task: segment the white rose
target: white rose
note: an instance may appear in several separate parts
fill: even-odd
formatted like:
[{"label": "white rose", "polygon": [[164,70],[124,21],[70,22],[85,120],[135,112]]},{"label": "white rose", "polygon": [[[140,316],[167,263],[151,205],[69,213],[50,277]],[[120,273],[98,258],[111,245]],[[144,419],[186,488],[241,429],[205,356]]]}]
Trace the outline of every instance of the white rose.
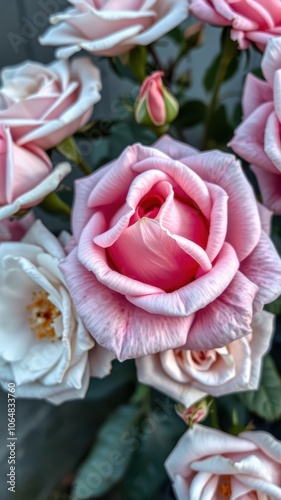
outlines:
[{"label": "white rose", "polygon": [[281,443],[266,432],[252,431],[242,433],[236,437],[214,429],[195,424],[193,428],[186,432],[179,441],[164,464],[173,483],[175,493],[177,500],[222,500],[226,499],[239,500],[281,500]]},{"label": "white rose", "polygon": [[256,389],[259,385],[262,358],[268,349],[273,330],[273,324],[274,316],[266,311],[262,311],[253,318],[252,325],[252,334],[237,340],[224,347],[206,351],[196,351],[180,349],[170,350],[157,354],[143,357],[136,360],[139,382],[149,385],[166,394],[175,400],[180,402],[188,408],[208,394],[215,397],[230,393],[246,390]]},{"label": "white rose", "polygon": [[75,8],[68,8],[65,12],[53,15],[50,20],[52,24],[59,24],[51,28],[39,40],[42,45],[67,46],[58,50],[56,55],[60,58],[67,58],[84,48],[89,52],[104,56],[115,56],[124,53],[137,45],[148,45],[170,31],[187,18],[188,14],[188,0],[141,0],[137,2],[130,0],[69,0]]},{"label": "white rose", "polygon": [[40,221],[36,221],[21,242],[9,242],[0,244],[0,318],[0,376],[2,388],[7,390],[7,384],[13,381],[16,385],[16,393],[17,397],[44,398],[55,404],[71,399],[84,397],[88,387],[90,375],[104,377],[110,372],[113,355],[95,344],[92,338],[77,315],[65,284],[63,276],[58,267],[59,262],[66,256],[61,243],[43,225]]}]

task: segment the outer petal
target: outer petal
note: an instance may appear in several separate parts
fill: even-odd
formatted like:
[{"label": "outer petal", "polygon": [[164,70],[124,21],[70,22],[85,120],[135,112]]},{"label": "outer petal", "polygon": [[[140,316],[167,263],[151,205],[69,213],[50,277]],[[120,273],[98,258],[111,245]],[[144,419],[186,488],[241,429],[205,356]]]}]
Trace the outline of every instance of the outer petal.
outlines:
[{"label": "outer petal", "polygon": [[255,165],[252,165],[251,168],[257,177],[263,200],[263,203],[271,210],[276,214],[281,215],[281,177],[280,173],[276,170],[276,173],[272,173],[265,170]]},{"label": "outer petal", "polygon": [[243,261],[240,267],[240,271],[250,280],[258,286],[258,292],[255,298],[254,307],[255,312],[259,312],[265,304],[269,303],[276,299],[281,294],[281,261],[269,237],[262,231],[259,243],[249,257]]},{"label": "outer petal", "polygon": [[273,102],[273,89],[268,83],[261,80],[253,75],[254,74],[249,73],[246,78],[243,92],[242,103],[243,111],[243,115],[244,120],[260,106],[264,104],[269,102]]},{"label": "outer petal", "polygon": [[188,430],[179,441],[174,449],[165,462],[165,467],[171,479],[174,480],[175,476],[178,475],[189,479],[193,472],[192,466],[193,462],[203,457],[228,453],[247,453],[254,452],[257,448],[257,446],[245,439],[235,437],[224,433],[220,431],[195,424],[193,428]]},{"label": "outer petal", "polygon": [[136,36],[132,37],[131,42],[138,45],[147,45],[158,39],[162,36],[170,31],[177,26],[187,18],[188,14],[188,3],[184,0],[177,0],[176,4],[171,0],[166,0],[164,3],[160,0],[158,0],[156,4],[157,12],[159,17],[157,22],[153,26],[142,33]]},{"label": "outer petal", "polygon": [[64,274],[78,313],[91,333],[100,345],[114,352],[120,361],[130,358],[134,358],[180,346],[184,344],[193,319],[193,315],[186,318],[171,318],[164,316],[150,314],[132,305],[121,295],[114,292],[97,281],[93,274],[87,271],[79,262],[77,258],[77,251],[73,250],[60,266]]},{"label": "outer petal", "polygon": [[257,109],[236,128],[234,138],[230,141],[229,145],[237,154],[250,163],[252,163],[271,172],[275,172],[275,167],[265,151],[264,152],[265,138],[265,132],[268,119],[270,115],[274,110],[273,102],[268,102],[258,107]]},{"label": "outer petal", "polygon": [[254,192],[243,172],[240,164],[233,156],[214,151],[199,154],[182,160],[189,167],[198,174],[201,179],[219,186],[229,195],[228,206],[228,229],[226,239],[234,248],[240,261],[242,261],[255,247],[259,239],[260,233],[260,222]]},{"label": "outer petal", "polygon": [[53,191],[57,188],[61,181],[71,170],[70,164],[66,163],[61,163],[53,170],[49,176],[45,179],[37,186],[33,189],[20,196],[15,200],[11,204],[0,207],[0,220],[2,220],[13,215],[18,212],[22,208],[27,208],[35,205],[43,199],[44,199],[46,195]]},{"label": "outer petal", "polygon": [[255,389],[259,387],[261,372],[261,366],[263,357],[269,349],[273,333],[274,333],[274,324],[275,316],[265,311],[262,311],[254,316],[252,324],[253,333],[252,338],[250,345],[251,351],[251,372],[250,376],[249,385],[251,389]]},{"label": "outer petal", "polygon": [[273,89],[274,83],[274,76],[276,71],[280,69],[280,61],[281,43],[281,39],[277,37],[273,37],[268,43],[261,63],[261,67],[264,75],[267,81]]},{"label": "outer petal", "polygon": [[196,402],[205,397],[206,393],[193,387],[192,383],[180,383],[171,378],[163,369],[158,353],[154,355],[149,355],[136,360],[138,379],[141,383],[151,386],[167,395],[173,399],[182,403],[188,408]]},{"label": "outer petal", "polygon": [[224,346],[235,340],[251,333],[251,325],[253,313],[253,301],[258,291],[258,287],[246,278],[242,273],[238,271],[227,289],[217,299],[198,311],[194,322],[187,338],[185,348],[197,350],[206,350]]}]

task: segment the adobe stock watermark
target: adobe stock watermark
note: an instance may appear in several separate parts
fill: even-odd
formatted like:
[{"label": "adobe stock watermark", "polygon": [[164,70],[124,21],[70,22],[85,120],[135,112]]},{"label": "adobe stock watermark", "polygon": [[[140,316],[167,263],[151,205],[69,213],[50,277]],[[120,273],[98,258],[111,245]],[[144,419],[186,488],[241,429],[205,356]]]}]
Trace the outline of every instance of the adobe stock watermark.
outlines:
[{"label": "adobe stock watermark", "polygon": [[[134,425],[128,430],[124,432],[120,435],[119,442],[123,447],[126,446],[129,453],[133,453],[138,449],[142,442],[146,441],[157,429],[157,425],[162,423],[168,419],[174,412],[174,404],[168,397],[164,401],[158,397],[155,401],[157,405],[153,410],[150,415],[143,420],[140,425]],[[106,459],[101,462],[93,461],[92,465],[93,469],[85,481],[81,481],[77,484],[76,489],[77,494],[82,497],[85,497],[92,494],[95,489],[99,488],[103,481],[109,479],[112,474],[115,467],[123,467],[126,459],[117,448],[110,451]],[[69,496],[64,499],[72,500],[71,496]]]},{"label": "adobe stock watermark", "polygon": [[16,483],[16,441],[17,443],[15,420],[16,412],[15,387],[15,383],[11,382],[7,386],[8,391],[7,395],[8,399],[7,406],[7,413],[8,429],[7,427],[8,435],[7,439],[8,457],[8,461],[9,471],[7,474],[7,479],[8,491],[15,493]]},{"label": "adobe stock watermark", "polygon": [[61,10],[61,8],[67,6],[67,0],[38,0],[37,4],[39,8],[32,16],[30,20],[25,16],[21,16],[21,27],[20,32],[16,33],[11,31],[6,35],[15,53],[18,54],[21,46],[29,43],[33,39],[39,35],[39,31],[43,28],[47,28],[49,24],[49,17],[54,14]]}]

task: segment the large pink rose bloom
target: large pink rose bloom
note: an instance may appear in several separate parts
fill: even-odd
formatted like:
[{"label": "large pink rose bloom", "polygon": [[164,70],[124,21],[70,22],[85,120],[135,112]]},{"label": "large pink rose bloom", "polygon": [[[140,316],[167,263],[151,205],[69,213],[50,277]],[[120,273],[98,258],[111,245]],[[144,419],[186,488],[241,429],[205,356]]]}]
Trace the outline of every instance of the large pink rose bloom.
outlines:
[{"label": "large pink rose bloom", "polygon": [[137,144],[126,149],[119,158],[89,177],[77,181],[73,221],[73,230],[77,245],[64,262],[62,268],[78,311],[91,333],[101,345],[115,352],[119,359],[133,358],[183,346],[189,349],[202,350],[220,347],[251,333],[252,315],[261,310],[264,304],[275,299],[281,293],[281,262],[267,234],[262,230],[260,217],[252,188],[243,173],[239,163],[233,156],[215,151],[202,153],[165,136],[150,149]]},{"label": "large pink rose bloom", "polygon": [[182,437],[166,461],[165,466],[172,481],[177,500],[235,499],[252,500],[256,499],[265,500],[281,500],[281,442],[266,432],[254,431],[243,432],[238,436],[232,436],[220,431],[195,424],[194,428],[187,431]]},{"label": "large pink rose bloom", "polygon": [[81,127],[87,123],[93,111],[93,105],[100,100],[101,81],[99,71],[88,58],[81,58],[71,62],[63,61],[57,61],[45,66],[39,63],[26,61],[18,66],[6,68],[2,71],[2,86],[0,90],[0,122],[10,127],[13,139],[20,145],[31,143],[35,144],[46,150],[59,144],[62,140],[71,135]]},{"label": "large pink rose bloom", "polygon": [[244,89],[242,104],[243,108],[243,121],[235,131],[235,135],[230,144],[234,151],[247,161],[253,164],[252,168],[257,177],[264,204],[277,214],[281,214],[281,138],[280,134],[281,118],[281,38],[277,38],[270,41],[265,52],[261,65],[266,82],[250,74],[247,77]]},{"label": "large pink rose bloom", "polygon": [[237,41],[240,49],[247,49],[251,42],[255,43],[260,50],[263,51],[269,39],[281,35],[281,12],[279,0],[255,0],[251,1],[245,0],[240,0],[236,1],[232,0],[190,0],[190,11],[200,20],[218,26],[232,26],[231,34],[231,38]]},{"label": "large pink rose bloom", "polygon": [[57,25],[49,29],[45,35],[40,38],[40,43],[46,45],[65,46],[57,50],[57,56],[65,59],[84,48],[89,52],[104,56],[115,56],[125,53],[137,45],[148,45],[167,33],[177,26],[188,17],[188,0],[182,0],[69,0],[73,7],[51,17],[51,23]]},{"label": "large pink rose bloom", "polygon": [[19,210],[31,207],[41,202],[46,196],[57,188],[63,178],[71,171],[71,167],[69,163],[61,163],[54,170],[48,155],[40,148],[32,144],[24,146],[20,146],[13,142],[10,129],[5,126],[0,126],[0,221],[5,219],[17,213]]}]

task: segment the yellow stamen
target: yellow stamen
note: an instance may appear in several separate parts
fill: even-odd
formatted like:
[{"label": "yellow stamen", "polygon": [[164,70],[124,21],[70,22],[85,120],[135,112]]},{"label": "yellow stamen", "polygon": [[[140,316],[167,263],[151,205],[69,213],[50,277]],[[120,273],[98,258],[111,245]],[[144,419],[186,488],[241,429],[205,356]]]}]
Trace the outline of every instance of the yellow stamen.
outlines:
[{"label": "yellow stamen", "polygon": [[232,494],[231,483],[231,477],[229,476],[223,476],[223,482],[221,482],[220,487],[221,493],[224,498],[229,499],[230,499]]},{"label": "yellow stamen", "polygon": [[62,314],[60,312],[49,299],[46,291],[40,290],[40,291],[32,293],[32,303],[26,307],[30,313],[29,324],[32,332],[36,334],[37,338],[40,340],[47,338],[53,342],[57,340],[54,324],[54,320]]}]

